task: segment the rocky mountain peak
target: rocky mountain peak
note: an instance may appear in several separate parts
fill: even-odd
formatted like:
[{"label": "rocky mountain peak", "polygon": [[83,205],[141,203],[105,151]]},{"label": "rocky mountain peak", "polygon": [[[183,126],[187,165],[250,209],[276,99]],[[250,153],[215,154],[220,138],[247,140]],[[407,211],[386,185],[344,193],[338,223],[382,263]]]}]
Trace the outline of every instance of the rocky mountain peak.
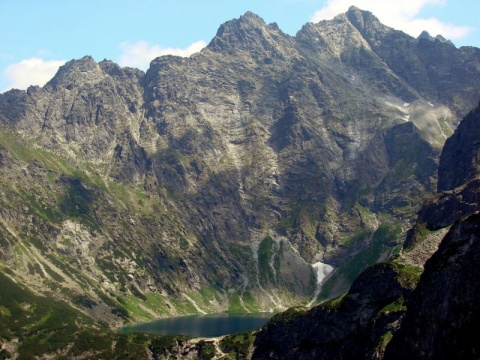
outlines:
[{"label": "rocky mountain peak", "polygon": [[380,31],[385,32],[385,30],[389,28],[381,23],[378,18],[369,11],[362,10],[352,5],[345,14],[350,22],[362,35],[366,35],[368,33]]},{"label": "rocky mountain peak", "polygon": [[452,46],[455,46],[451,41],[445,38],[441,35],[437,35],[435,38],[435,40],[440,42],[441,43],[448,44]]},{"label": "rocky mountain peak", "polygon": [[374,21],[378,21],[378,19],[369,11],[363,10],[358,8],[354,6],[351,6],[345,14],[347,17],[353,23],[352,19],[355,19],[356,22],[366,23]]},{"label": "rocky mountain peak", "polygon": [[429,41],[433,41],[435,40],[430,34],[428,31],[424,30],[417,38],[417,40],[419,40],[424,39]]},{"label": "rocky mountain peak", "polygon": [[75,84],[86,83],[94,83],[100,81],[105,75],[101,68],[91,56],[84,56],[83,58],[76,60],[72,60],[61,66],[55,76],[47,84],[47,88],[51,87],[55,88],[59,86],[71,87]]},{"label": "rocky mountain peak", "polygon": [[104,60],[98,63],[98,64],[102,71],[115,78],[120,79],[118,80],[129,78],[133,79],[134,78],[142,78],[145,73],[141,70],[134,68],[125,67],[125,68],[120,67],[119,65],[110,60]]},{"label": "rocky mountain peak", "polygon": [[266,49],[270,48],[281,39],[288,37],[278,27],[275,23],[267,25],[261,17],[249,11],[237,19],[230,20],[220,26],[215,37],[214,37],[209,45],[210,49],[218,51],[224,51],[228,49],[247,49],[251,51],[256,48],[262,48]]},{"label": "rocky mountain peak", "polygon": [[445,38],[441,35],[437,35],[436,37],[431,36],[429,32],[425,30],[417,37],[417,41],[424,40],[431,41],[429,42],[434,42],[438,41],[439,43],[448,44],[454,46],[454,44],[449,40]]},{"label": "rocky mountain peak", "polygon": [[[365,40],[363,35],[347,16],[349,14],[345,13],[337,16],[331,20],[323,20],[318,23],[305,25],[296,35],[296,40],[302,44],[304,48],[317,53],[316,56],[324,57],[328,59],[334,58],[342,58],[344,53],[348,52],[352,49],[363,48],[368,49],[369,47]],[[360,13],[356,21],[358,27],[363,29],[363,17]]]},{"label": "rocky mountain peak", "polygon": [[264,21],[261,17],[254,13],[250,11],[248,11],[243,15],[238,18],[239,23],[248,23],[257,25],[264,26],[266,25]]}]

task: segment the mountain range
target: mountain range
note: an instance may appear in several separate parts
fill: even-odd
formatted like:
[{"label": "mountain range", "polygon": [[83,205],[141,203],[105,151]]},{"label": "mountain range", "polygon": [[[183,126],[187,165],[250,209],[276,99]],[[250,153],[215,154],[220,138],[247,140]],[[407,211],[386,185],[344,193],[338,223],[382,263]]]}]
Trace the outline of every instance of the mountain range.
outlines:
[{"label": "mountain range", "polygon": [[[73,328],[68,351],[89,349],[76,344],[99,323],[103,335],[112,326],[164,316],[225,311],[279,311],[295,305],[310,305],[350,292],[310,311],[297,307],[276,318],[257,336],[255,356],[262,358],[288,345],[291,356],[332,355],[350,356],[357,350],[377,356],[396,354],[415,330],[424,307],[422,291],[428,293],[439,263],[451,255],[435,253],[442,238],[456,245],[461,233],[474,227],[467,216],[476,214],[476,137],[474,108],[480,98],[480,48],[456,47],[442,37],[422,33],[417,39],[381,24],[373,14],[353,7],[332,20],[306,24],[293,38],[251,12],[221,25],[208,47],[188,58],[166,56],[154,59],[146,73],[105,60],[98,63],[88,56],[66,63],[44,87],[33,86],[24,91],[12,90],[0,95],[0,280],[10,295],[0,294],[0,315],[9,326],[0,334],[0,341],[21,353],[46,342],[52,332],[40,330],[55,317],[32,316],[49,301],[78,320],[68,324]],[[320,348],[315,337],[325,332],[340,333],[340,321],[361,322],[363,328],[344,328],[352,353]],[[319,330],[318,335],[286,340],[292,332],[289,322]],[[31,336],[19,346],[12,340],[26,337]],[[390,303],[395,309],[377,313]],[[319,329],[324,321],[336,327]],[[383,284],[371,294],[372,283]],[[23,320],[15,326],[12,314]],[[373,326],[374,336],[364,329]],[[381,340],[386,344],[372,351]],[[412,352],[423,344],[411,345]],[[358,300],[365,291],[367,300]]]}]

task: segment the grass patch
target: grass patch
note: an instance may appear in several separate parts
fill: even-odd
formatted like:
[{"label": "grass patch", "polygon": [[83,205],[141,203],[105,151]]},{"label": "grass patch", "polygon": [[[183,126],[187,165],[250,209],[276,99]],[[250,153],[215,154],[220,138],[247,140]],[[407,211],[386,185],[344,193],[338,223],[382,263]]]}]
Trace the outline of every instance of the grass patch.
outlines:
[{"label": "grass patch", "polygon": [[0,306],[0,316],[11,316],[11,312],[8,308],[4,306]]},{"label": "grass patch", "polygon": [[191,291],[186,294],[192,299],[199,305],[202,310],[209,312],[215,311],[215,307],[211,304],[215,302],[221,303],[222,299],[219,294],[220,289],[213,286],[208,287],[203,287],[197,291]]},{"label": "grass patch", "polygon": [[162,336],[156,337],[152,339],[148,348],[152,353],[155,359],[162,357],[167,357],[171,352],[172,348],[178,344],[178,343],[187,341],[188,337],[181,335],[179,336]]},{"label": "grass patch", "polygon": [[397,273],[397,279],[402,286],[408,288],[414,288],[418,283],[423,272],[422,268],[410,265],[402,264],[395,261],[391,263]]},{"label": "grass patch", "polygon": [[216,353],[216,350],[214,345],[210,342],[202,340],[203,341],[201,341],[197,343],[198,349],[198,359],[203,360],[209,360],[214,358]]},{"label": "grass patch", "polygon": [[425,224],[420,224],[416,223],[413,229],[414,233],[410,242],[404,250],[408,252],[409,251],[413,249],[419,244],[420,244],[425,241],[430,234],[434,232],[426,228]]},{"label": "grass patch", "polygon": [[229,294],[229,307],[227,311],[233,313],[242,313],[246,311],[252,313],[259,312],[259,308],[257,302],[251,293],[246,291],[241,294],[235,293]]},{"label": "grass patch", "polygon": [[56,282],[60,283],[65,282],[65,278],[53,270],[46,264],[44,262],[43,266],[45,270]]},{"label": "grass patch", "polygon": [[225,353],[232,354],[234,359],[247,359],[251,348],[252,348],[254,343],[255,337],[257,330],[252,332],[246,332],[230,335],[228,335],[221,340],[219,345],[221,350]]},{"label": "grass patch", "polygon": [[338,308],[341,304],[344,298],[347,294],[348,293],[344,293],[344,294],[330,300],[324,302],[320,304],[320,306],[326,309],[333,310]]},{"label": "grass patch", "polygon": [[[166,315],[170,315],[173,309],[171,307],[169,303],[165,301],[165,297],[158,293],[144,293],[146,300],[142,300],[137,297],[133,295],[117,296],[117,299],[129,313],[133,315],[133,317],[140,318],[146,321],[155,319],[154,318]],[[184,310],[176,309],[179,311],[183,311]]]},{"label": "grass patch", "polygon": [[[0,295],[0,309],[2,309],[0,316],[0,338],[9,341],[15,338],[19,339],[18,351],[19,355],[18,359],[30,359],[53,353],[60,353],[75,345],[80,336],[86,329],[96,327],[89,336],[96,340],[100,326],[95,325],[93,321],[74,309],[62,302],[46,297],[35,295],[17,284],[2,272],[0,276],[0,287],[2,291]],[[104,327],[102,331],[110,332],[110,336],[115,335]]]},{"label": "grass patch", "polygon": [[391,224],[383,224],[371,235],[371,245],[356,254],[335,270],[335,271],[323,285],[321,292],[318,298],[319,302],[327,300],[347,291],[358,275],[370,265],[378,262],[381,256],[386,252],[390,252],[397,243],[399,234],[401,233],[401,228]]},{"label": "grass patch", "polygon": [[393,337],[393,334],[389,331],[388,331],[381,337],[375,347],[375,350],[378,351],[382,351],[386,349],[386,347]]},{"label": "grass patch", "polygon": [[229,296],[229,303],[228,312],[236,313],[240,313],[245,312],[246,309],[245,308],[242,304],[240,300],[240,295],[236,293],[234,293]]},{"label": "grass patch", "polygon": [[275,315],[267,322],[267,326],[274,323],[279,322],[284,322],[284,323],[292,321],[304,315],[308,310],[308,308],[300,306],[296,306],[298,307],[294,307],[290,308],[283,312],[279,313]]},{"label": "grass patch", "polygon": [[358,246],[367,240],[372,234],[372,233],[366,230],[357,230],[351,237],[345,238],[340,240],[340,243],[346,246]]},{"label": "grass patch", "polygon": [[263,285],[270,284],[276,284],[276,279],[274,275],[274,271],[271,266],[270,262],[272,258],[273,252],[274,241],[271,236],[266,236],[261,242],[259,246],[258,253],[258,257],[259,277],[260,281]]},{"label": "grass patch", "polygon": [[179,299],[171,298],[173,299],[169,299],[171,304],[175,307],[180,314],[195,314],[198,312],[191,302],[185,299]]},{"label": "grass patch", "polygon": [[379,311],[379,314],[388,314],[392,312],[402,311],[406,311],[406,307],[404,303],[405,301],[402,295],[400,297],[391,303],[387,305]]},{"label": "grass patch", "polygon": [[152,315],[147,311],[143,308],[149,308],[146,304],[146,303],[142,301],[137,297],[133,295],[128,295],[126,296],[118,296],[117,299],[123,306],[127,310],[131,317],[138,318],[145,320],[152,320]]},{"label": "grass patch", "polygon": [[23,201],[22,201],[28,208],[29,214],[34,214],[40,216],[44,220],[51,223],[55,224],[59,224],[64,219],[64,215],[61,210],[44,201],[41,200],[42,195],[35,194],[32,190],[27,191],[19,190],[17,192],[20,197]]}]

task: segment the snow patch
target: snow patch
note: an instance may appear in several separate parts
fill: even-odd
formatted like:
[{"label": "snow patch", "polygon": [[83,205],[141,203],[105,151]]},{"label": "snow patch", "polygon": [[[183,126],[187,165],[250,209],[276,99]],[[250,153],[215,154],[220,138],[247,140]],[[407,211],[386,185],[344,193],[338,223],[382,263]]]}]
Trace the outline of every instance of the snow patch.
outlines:
[{"label": "snow patch", "polygon": [[408,107],[410,104],[411,103],[406,103],[406,101],[403,105],[404,107]]},{"label": "snow patch", "polygon": [[428,102],[428,105],[432,107],[434,107],[434,104],[430,102]]},{"label": "snow patch", "polygon": [[317,278],[317,284],[321,284],[327,275],[331,273],[334,269],[331,265],[326,264],[319,262],[316,263],[311,266],[316,270]]},{"label": "snow patch", "polygon": [[404,119],[407,123],[409,121],[410,117],[410,115],[405,115]]},{"label": "snow patch", "polygon": [[315,292],[312,299],[311,300],[307,305],[307,307],[311,307],[314,304],[318,297],[321,291],[323,281],[332,273],[334,269],[331,265],[325,264],[321,262],[317,262],[317,263],[311,265],[316,272],[317,282],[317,284]]}]

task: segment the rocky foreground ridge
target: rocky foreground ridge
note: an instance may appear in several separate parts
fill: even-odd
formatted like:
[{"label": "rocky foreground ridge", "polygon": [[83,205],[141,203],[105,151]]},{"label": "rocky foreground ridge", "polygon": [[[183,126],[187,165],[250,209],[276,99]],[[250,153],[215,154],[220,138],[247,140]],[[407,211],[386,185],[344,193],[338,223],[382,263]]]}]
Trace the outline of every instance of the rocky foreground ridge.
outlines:
[{"label": "rocky foreground ridge", "polygon": [[[346,295],[309,310],[302,308],[294,308],[274,318],[256,337],[254,359],[432,359],[477,359],[480,351],[480,338],[478,334],[480,323],[480,288],[478,281],[480,274],[478,263],[480,258],[479,217],[480,204],[475,195],[480,192],[479,181],[477,136],[480,119],[480,106],[464,119],[452,137],[448,139],[441,156],[438,195],[423,207],[416,224],[410,232],[402,254],[389,262],[371,266],[358,277]],[[459,163],[464,174],[452,182]],[[427,261],[418,260],[424,252],[431,253]],[[474,199],[468,199],[463,195],[466,188]],[[442,202],[446,196],[449,200],[448,206]],[[470,208],[464,206],[465,202],[469,202]]]},{"label": "rocky foreground ridge", "polygon": [[472,47],[455,48],[451,43],[423,35],[416,39],[381,24],[372,14],[353,7],[333,20],[305,25],[294,38],[285,34],[274,24],[267,25],[252,12],[222,25],[206,49],[188,58],[168,56],[155,59],[146,73],[105,61],[97,63],[89,56],[66,63],[46,86],[0,93],[0,264],[7,286],[26,286],[35,293],[66,302],[89,318],[112,324],[169,315],[222,311],[252,311],[281,309],[287,306],[316,302],[318,264],[331,264],[336,270],[324,286],[320,299],[343,293],[366,265],[389,257],[414,221],[422,202],[436,190],[439,156],[445,140],[480,97],[480,50]]}]

